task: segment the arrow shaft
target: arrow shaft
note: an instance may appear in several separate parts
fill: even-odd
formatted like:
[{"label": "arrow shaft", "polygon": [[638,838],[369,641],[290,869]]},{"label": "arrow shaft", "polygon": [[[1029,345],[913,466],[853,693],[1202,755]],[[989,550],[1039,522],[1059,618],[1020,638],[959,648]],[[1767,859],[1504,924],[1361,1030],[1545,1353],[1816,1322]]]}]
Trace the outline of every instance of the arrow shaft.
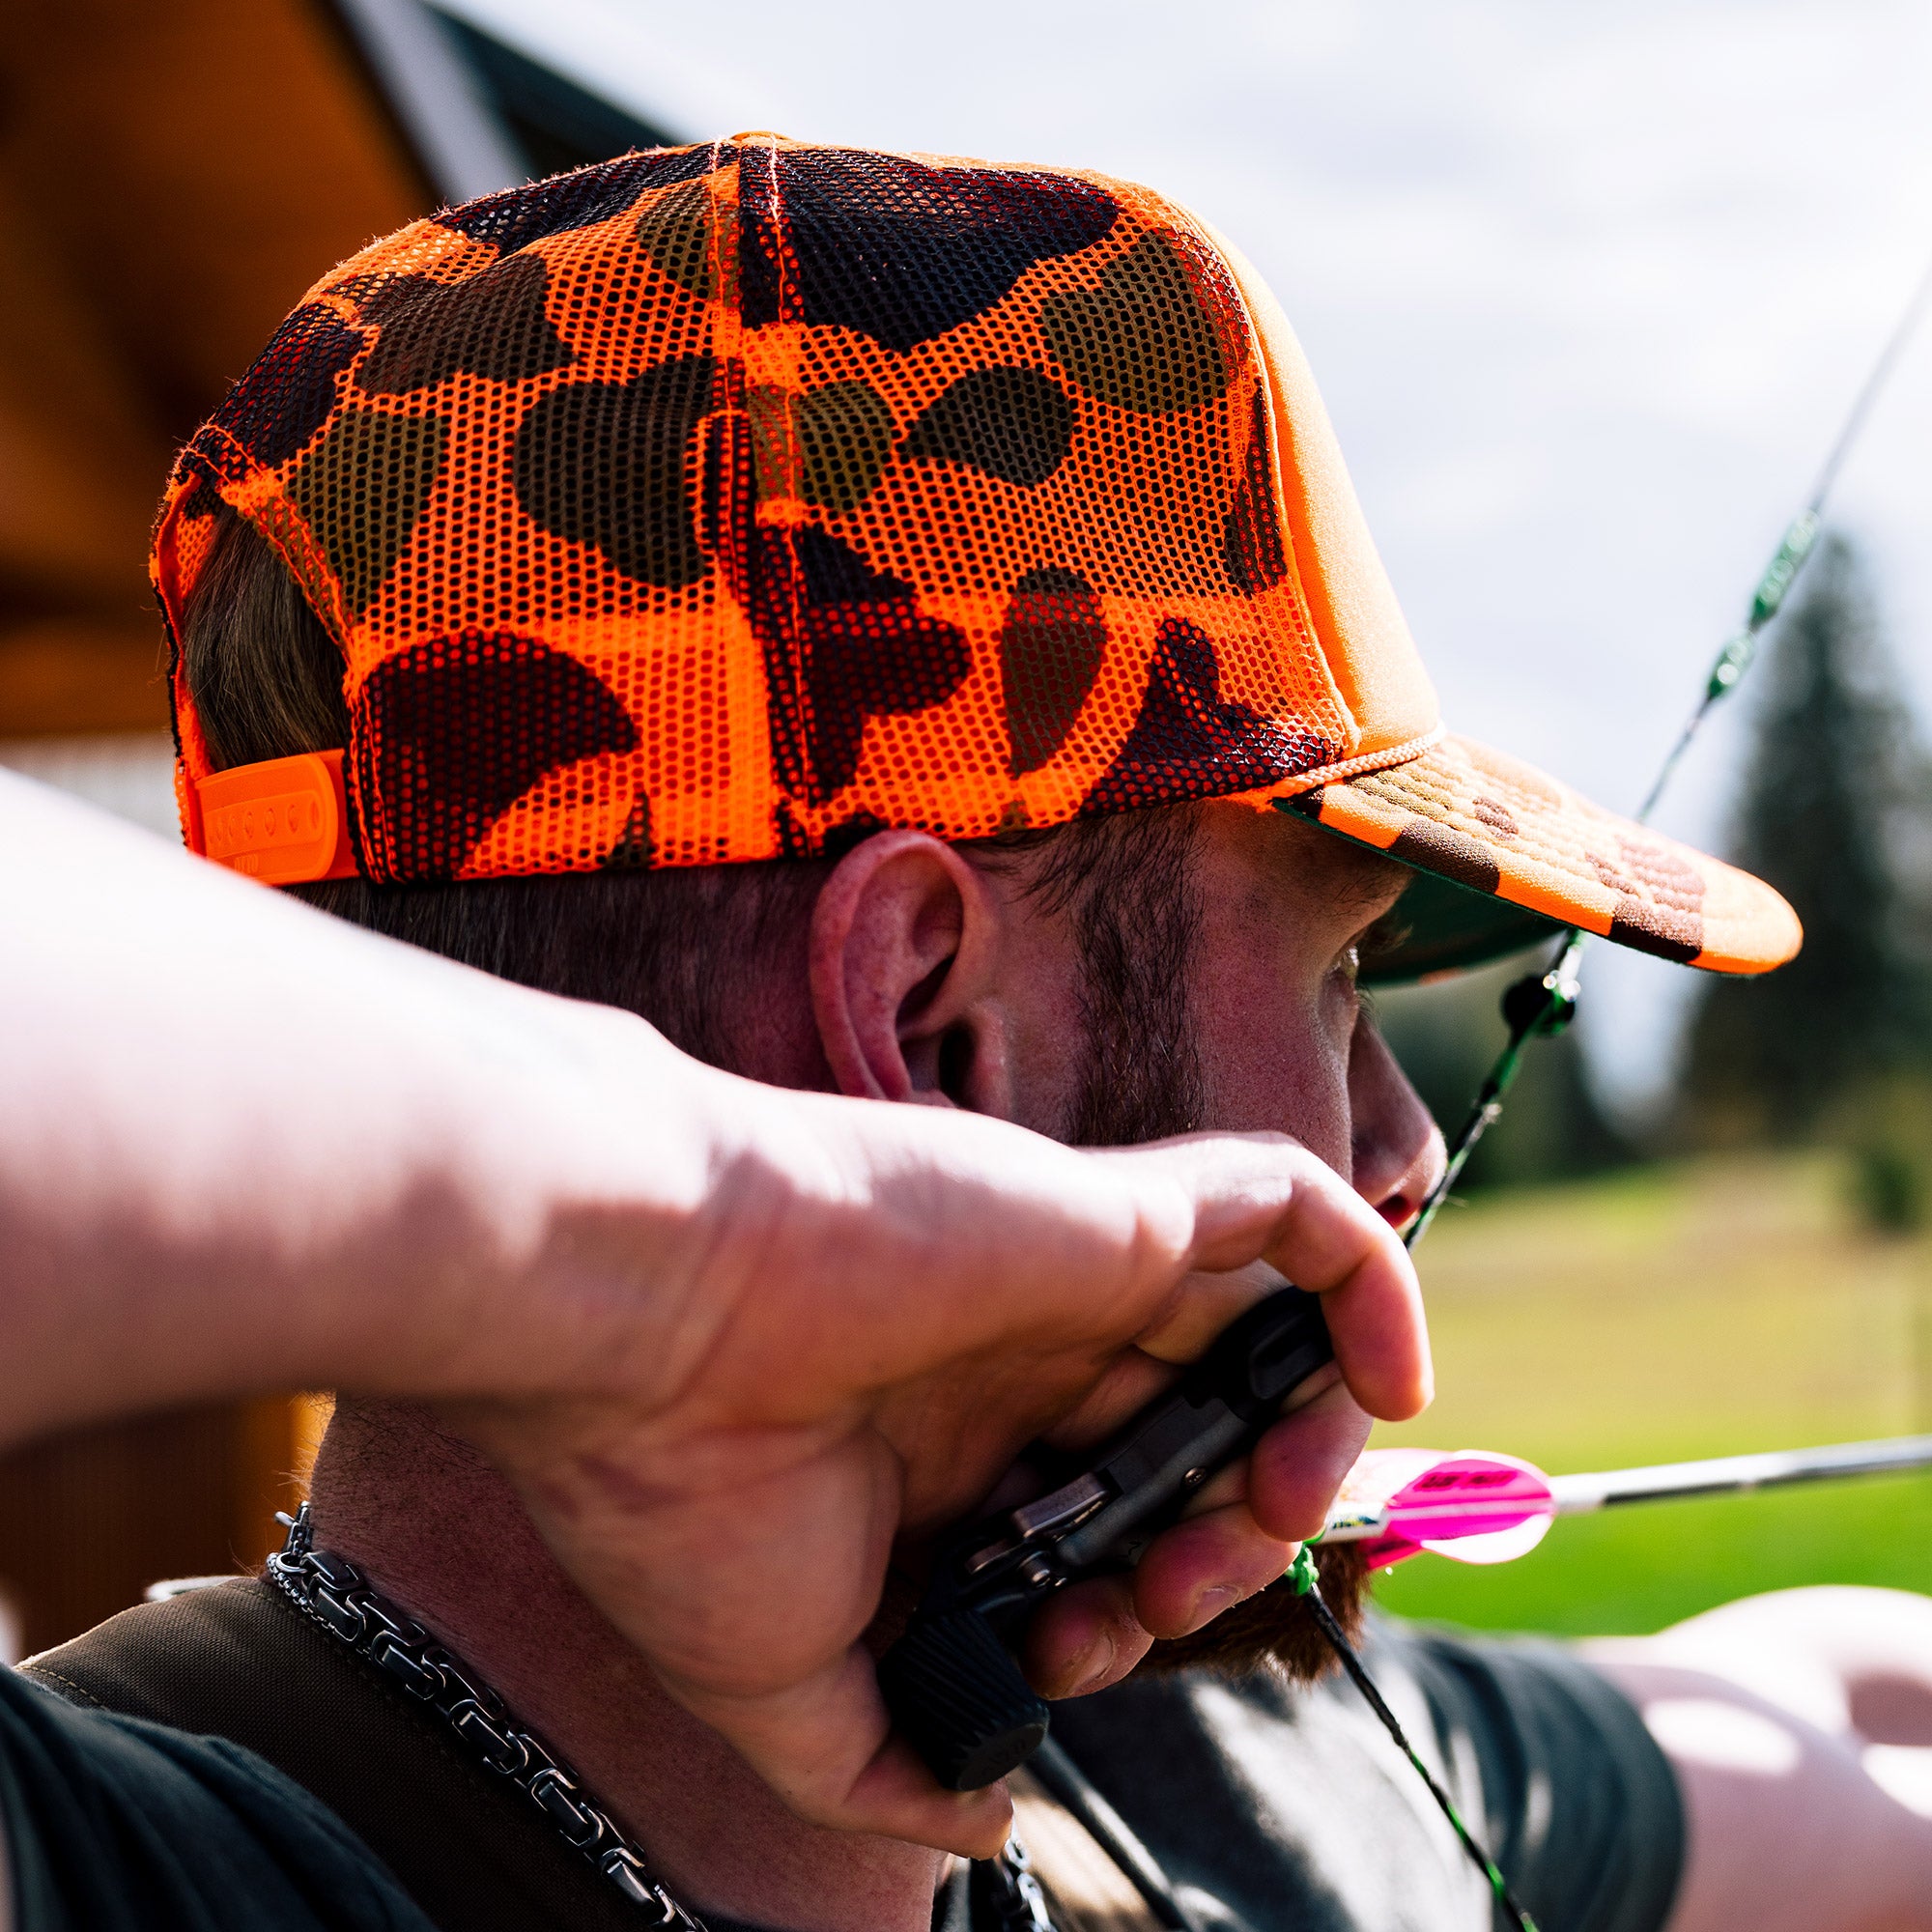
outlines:
[{"label": "arrow shaft", "polygon": [[1630,1503],[1726,1493],[1932,1467],[1932,1435],[1921,1435],[1551,1477],[1550,1488],[1557,1515],[1586,1514]]}]

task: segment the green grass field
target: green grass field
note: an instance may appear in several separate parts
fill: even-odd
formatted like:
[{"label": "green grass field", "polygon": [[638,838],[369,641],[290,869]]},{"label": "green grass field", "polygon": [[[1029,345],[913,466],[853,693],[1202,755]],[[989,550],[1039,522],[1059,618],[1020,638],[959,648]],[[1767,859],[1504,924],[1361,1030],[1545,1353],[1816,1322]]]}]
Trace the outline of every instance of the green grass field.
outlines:
[{"label": "green grass field", "polygon": [[[1378,1432],[1376,1441],[1507,1450],[1557,1472],[1932,1431],[1932,1236],[1882,1238],[1858,1226],[1840,1165],[1829,1155],[1759,1156],[1644,1170],[1577,1185],[1495,1194],[1444,1213],[1418,1255],[1435,1349],[1438,1400],[1419,1422]],[[1472,1626],[1577,1634],[1648,1632],[1740,1595],[1818,1580],[1932,1589],[1932,1476],[1875,1479],[1751,1496],[1651,1505],[1556,1522],[1540,1549],[1515,1563],[1482,1570],[1426,1554],[1385,1576],[1378,1596],[1391,1610]]]}]

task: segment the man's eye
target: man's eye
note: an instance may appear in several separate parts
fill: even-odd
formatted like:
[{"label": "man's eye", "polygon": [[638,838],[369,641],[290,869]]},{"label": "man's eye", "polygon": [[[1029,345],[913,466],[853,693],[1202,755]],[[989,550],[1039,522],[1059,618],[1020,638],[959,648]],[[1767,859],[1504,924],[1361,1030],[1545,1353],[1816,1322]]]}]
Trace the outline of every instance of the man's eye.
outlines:
[{"label": "man's eye", "polygon": [[1351,942],[1334,956],[1329,975],[1330,983],[1339,982],[1352,1001],[1359,998],[1358,975],[1360,968],[1359,944]]},{"label": "man's eye", "polygon": [[1372,924],[1362,936],[1356,948],[1359,957],[1372,963],[1378,958],[1394,953],[1407,942],[1411,928],[1409,922],[1397,916],[1401,905],[1399,901]]}]

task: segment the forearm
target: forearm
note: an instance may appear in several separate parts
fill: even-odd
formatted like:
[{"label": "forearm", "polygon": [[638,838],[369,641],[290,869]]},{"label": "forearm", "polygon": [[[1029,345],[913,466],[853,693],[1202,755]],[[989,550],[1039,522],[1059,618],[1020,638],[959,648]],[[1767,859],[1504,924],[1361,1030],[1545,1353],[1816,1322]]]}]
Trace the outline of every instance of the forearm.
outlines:
[{"label": "forearm", "polygon": [[571,1350],[594,1350],[614,1276],[609,1255],[572,1265],[591,1231],[620,1218],[624,1275],[635,1282],[686,1237],[711,1157],[681,1087],[705,1077],[639,1022],[544,999],[359,933],[0,774],[0,833],[10,856],[0,917],[0,1307],[9,1369],[0,1382],[0,1441],[134,1407],[269,1387],[348,1384],[471,1394],[556,1378]]},{"label": "forearm", "polygon": [[[773,1090],[696,1065],[631,1016],[541,996],[364,935],[0,777],[0,847],[10,854],[0,927],[0,1242],[7,1373],[0,1380],[0,1442],[113,1412],[256,1389],[324,1384],[425,1399],[499,1465],[570,1575],[691,1708],[721,1730],[804,1816],[980,1853],[1005,1836],[1004,1801],[944,1794],[895,1746],[860,1634],[876,1605],[893,1533],[967,1511],[1043,1428],[1127,1386],[1145,1355],[1183,1362],[1275,1275],[1324,1293],[1339,1368],[1367,1410],[1406,1416],[1427,1396],[1427,1356],[1414,1276],[1385,1222],[1312,1151],[1275,1135],[1200,1136],[1163,1148],[1083,1154],[973,1113]],[[1234,1556],[1171,1531],[1142,1565],[1191,1605],[1305,1528],[1309,1485],[1257,1458]]]},{"label": "forearm", "polygon": [[1917,1720],[1932,1678],[1932,1603],[1906,1592],[1815,1585],[1743,1599],[1645,1638],[1602,1640],[1588,1647],[1587,1660],[1634,1703],[1673,1767],[1685,1808],[1688,1856],[1667,1932],[1717,1932],[1747,1923],[1759,1932],[1853,1932],[1856,1927],[1932,1927],[1932,1833],[1912,1751],[1872,1752],[1870,1746],[1921,1737]]}]

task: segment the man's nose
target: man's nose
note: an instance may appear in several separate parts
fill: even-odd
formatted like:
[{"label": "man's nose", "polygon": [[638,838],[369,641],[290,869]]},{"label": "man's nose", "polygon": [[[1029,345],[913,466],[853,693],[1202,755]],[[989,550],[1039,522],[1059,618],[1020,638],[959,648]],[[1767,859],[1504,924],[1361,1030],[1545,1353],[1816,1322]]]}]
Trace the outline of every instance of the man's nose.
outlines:
[{"label": "man's nose", "polygon": [[1444,1140],[1431,1115],[1365,1011],[1358,1019],[1351,1041],[1349,1081],[1351,1115],[1352,1185],[1394,1226],[1401,1228],[1414,1216],[1442,1173],[1445,1162]]}]

